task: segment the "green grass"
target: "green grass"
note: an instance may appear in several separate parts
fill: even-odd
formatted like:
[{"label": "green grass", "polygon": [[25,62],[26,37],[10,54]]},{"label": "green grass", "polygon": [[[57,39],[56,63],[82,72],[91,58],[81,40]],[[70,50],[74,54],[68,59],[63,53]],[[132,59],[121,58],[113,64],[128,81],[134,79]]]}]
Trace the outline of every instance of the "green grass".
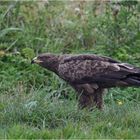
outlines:
[{"label": "green grass", "polygon": [[[73,100],[67,99],[62,99],[58,96],[50,97],[49,93],[46,90],[46,88],[43,89],[30,91],[28,94],[17,92],[13,95],[9,96],[8,94],[1,94],[0,99],[0,121],[1,126],[0,131],[0,138],[9,138],[13,139],[20,138],[39,138],[37,139],[44,138],[119,138],[123,139],[124,138],[130,139],[136,138],[140,138],[140,107],[140,103],[127,101],[120,105],[117,102],[113,101],[111,103],[107,103],[108,101],[108,97],[104,98],[106,103],[103,112],[96,109],[92,111],[85,110],[79,110],[77,106],[77,102],[73,97]],[[113,89],[110,94],[106,96],[113,94]],[[118,92],[122,92],[119,90],[118,88]]]},{"label": "green grass", "polygon": [[[139,14],[140,10],[140,2],[135,0],[131,1],[124,0],[119,2],[120,6],[120,10],[116,16],[113,13],[115,9],[109,2],[104,5],[101,13],[99,7],[100,2],[96,1],[85,2],[79,1],[62,1],[54,0],[44,4],[44,2],[38,1],[0,1],[0,139],[20,139],[33,139],[62,138],[66,139],[79,138],[110,138],[132,139],[140,138],[140,88],[121,88],[110,89],[105,96],[105,106],[103,112],[96,109],[92,111],[78,109],[75,95],[75,91],[64,82],[52,73],[30,63],[32,58],[39,53],[46,52],[61,53],[59,54],[70,53],[85,53],[105,55],[126,62],[140,66],[140,24]],[[78,7],[80,11],[77,11]]]}]

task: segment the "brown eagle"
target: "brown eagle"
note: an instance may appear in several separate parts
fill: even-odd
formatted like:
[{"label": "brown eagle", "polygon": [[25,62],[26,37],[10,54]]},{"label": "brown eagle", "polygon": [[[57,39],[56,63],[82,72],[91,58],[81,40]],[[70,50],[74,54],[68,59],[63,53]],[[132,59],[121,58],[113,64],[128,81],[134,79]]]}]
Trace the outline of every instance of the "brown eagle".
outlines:
[{"label": "brown eagle", "polygon": [[86,107],[90,108],[94,106],[95,106],[100,109],[102,109],[103,105],[103,95],[104,91],[106,88],[119,87],[136,86],[140,86],[140,68],[131,65],[126,63],[122,63],[111,58],[103,56],[99,56],[91,54],[71,55],[72,54],[59,55],[47,53],[43,54],[41,54],[33,59],[31,63],[36,63],[45,68],[55,73],[61,78],[69,84],[77,91],[78,95],[79,104],[82,108]]}]

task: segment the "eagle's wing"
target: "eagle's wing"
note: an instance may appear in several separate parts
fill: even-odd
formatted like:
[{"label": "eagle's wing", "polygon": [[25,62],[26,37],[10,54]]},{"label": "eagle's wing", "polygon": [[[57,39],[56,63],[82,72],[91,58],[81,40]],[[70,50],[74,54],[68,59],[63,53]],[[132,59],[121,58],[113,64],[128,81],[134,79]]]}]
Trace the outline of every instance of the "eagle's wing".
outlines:
[{"label": "eagle's wing", "polygon": [[[123,63],[119,63],[119,62],[107,57],[101,57],[94,55],[77,55],[79,56],[75,56],[65,57],[62,63],[60,63],[59,68],[59,76],[70,83],[80,84],[85,83],[96,83],[101,86],[106,87],[111,87],[123,84],[124,85],[133,84],[135,82],[134,84],[137,84],[140,85],[140,70],[136,68],[131,65]],[[137,78],[133,79],[133,82],[131,77],[128,77],[131,75]],[[128,83],[128,79],[132,81],[129,83]]]}]

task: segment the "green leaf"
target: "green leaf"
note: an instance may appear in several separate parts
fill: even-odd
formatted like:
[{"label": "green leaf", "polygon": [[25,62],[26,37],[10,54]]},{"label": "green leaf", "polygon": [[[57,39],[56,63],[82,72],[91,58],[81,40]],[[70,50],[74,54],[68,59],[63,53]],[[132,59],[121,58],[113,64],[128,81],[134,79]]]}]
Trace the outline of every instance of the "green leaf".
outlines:
[{"label": "green leaf", "polygon": [[7,28],[0,31],[0,37],[3,37],[10,32],[17,31],[22,31],[24,30],[20,28],[10,27],[11,28]]}]

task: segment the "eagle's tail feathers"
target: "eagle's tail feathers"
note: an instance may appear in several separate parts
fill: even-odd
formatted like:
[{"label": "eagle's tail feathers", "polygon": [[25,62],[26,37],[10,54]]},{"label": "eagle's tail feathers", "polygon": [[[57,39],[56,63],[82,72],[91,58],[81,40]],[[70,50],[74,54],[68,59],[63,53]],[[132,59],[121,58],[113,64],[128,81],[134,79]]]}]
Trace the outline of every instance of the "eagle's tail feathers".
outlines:
[{"label": "eagle's tail feathers", "polygon": [[133,86],[140,86],[140,73],[136,73],[138,74],[133,74],[126,76],[128,77],[124,80],[127,84],[128,82],[128,85]]}]

